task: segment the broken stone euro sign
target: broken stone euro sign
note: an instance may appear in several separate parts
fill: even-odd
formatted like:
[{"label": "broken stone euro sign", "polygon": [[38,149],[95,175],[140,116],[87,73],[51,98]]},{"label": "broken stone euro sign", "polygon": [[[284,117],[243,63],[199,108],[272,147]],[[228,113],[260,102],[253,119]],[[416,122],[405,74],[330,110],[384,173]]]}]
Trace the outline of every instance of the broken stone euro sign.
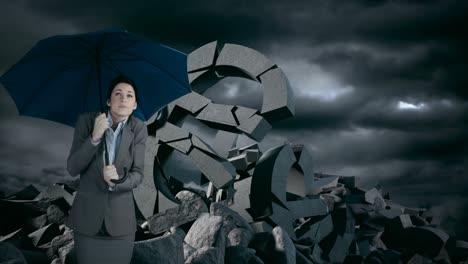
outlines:
[{"label": "broken stone euro sign", "polygon": [[[292,90],[286,77],[282,70],[261,53],[243,46],[232,44],[222,45],[215,41],[202,46],[188,55],[188,76],[192,87],[206,87],[199,93],[193,91],[168,105],[166,111],[155,114],[148,122],[150,131],[146,146],[144,180],[134,191],[138,214],[146,219],[155,214],[180,205],[175,196],[182,186],[173,186],[171,177],[165,173],[165,166],[173,157],[174,150],[186,156],[193,162],[209,185],[207,196],[212,198],[217,192],[217,200],[222,199],[224,193],[231,207],[250,222],[267,220],[284,227],[293,239],[297,238],[292,226],[296,218],[318,215],[325,215],[328,211],[326,204],[320,198],[309,199],[304,196],[314,194],[313,181],[313,169],[310,154],[302,148],[294,149],[288,144],[269,150],[262,156],[257,143],[262,141],[274,122],[293,117],[295,109]],[[237,105],[217,104],[201,94],[211,85],[226,77],[241,77],[258,83],[262,88],[263,97],[261,109],[254,109]],[[187,117],[197,119],[198,125],[217,130],[214,140],[207,142],[197,135],[185,130],[182,125]],[[289,200],[286,196],[288,188],[296,189],[295,193],[304,198]],[[247,137],[256,143],[242,146],[240,136]],[[292,171],[299,172],[300,178],[288,176]]]}]

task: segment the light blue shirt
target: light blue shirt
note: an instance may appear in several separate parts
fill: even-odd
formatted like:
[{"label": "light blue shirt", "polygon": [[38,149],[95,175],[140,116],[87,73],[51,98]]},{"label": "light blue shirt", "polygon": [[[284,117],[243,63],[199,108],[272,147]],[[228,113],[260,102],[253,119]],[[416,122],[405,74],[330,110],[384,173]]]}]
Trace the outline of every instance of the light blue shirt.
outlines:
[{"label": "light blue shirt", "polygon": [[119,148],[122,136],[122,132],[125,125],[128,119],[126,119],[120,122],[119,123],[115,131],[112,129],[113,123],[113,121],[109,111],[108,110],[107,116],[109,121],[110,127],[110,128],[106,130],[105,135],[106,142],[107,146],[107,150],[109,158],[109,165],[113,164],[115,160],[115,156],[118,149]]}]

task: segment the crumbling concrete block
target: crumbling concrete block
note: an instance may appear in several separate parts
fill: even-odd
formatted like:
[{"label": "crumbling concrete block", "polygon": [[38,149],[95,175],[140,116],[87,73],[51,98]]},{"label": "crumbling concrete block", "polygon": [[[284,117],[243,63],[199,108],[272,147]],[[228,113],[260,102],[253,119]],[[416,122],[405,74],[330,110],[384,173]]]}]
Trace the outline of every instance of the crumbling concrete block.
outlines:
[{"label": "crumbling concrete block", "polygon": [[273,68],[264,73],[260,76],[260,80],[263,85],[265,90],[264,95],[262,108],[261,113],[269,122],[273,122],[277,121],[294,116],[295,110],[294,96],[288,80],[280,68]]},{"label": "crumbling concrete block", "polygon": [[199,70],[207,68],[213,65],[215,58],[216,53],[217,55],[217,41],[213,41],[213,42],[208,43],[198,48],[194,51],[189,54],[187,58],[187,71],[190,72],[199,71]]},{"label": "crumbling concrete block", "polygon": [[272,62],[262,54],[257,51],[240,45],[232,44],[225,44],[220,53],[218,58],[216,62],[216,66],[229,66],[237,68],[249,75],[253,79],[257,79],[255,78],[264,72],[275,65]]}]

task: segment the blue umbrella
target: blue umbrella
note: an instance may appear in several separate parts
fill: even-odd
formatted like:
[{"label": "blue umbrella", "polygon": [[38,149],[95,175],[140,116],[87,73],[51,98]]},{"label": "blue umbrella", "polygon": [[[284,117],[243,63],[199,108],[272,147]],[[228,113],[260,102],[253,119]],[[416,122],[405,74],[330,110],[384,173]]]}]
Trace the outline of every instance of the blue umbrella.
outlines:
[{"label": "blue umbrella", "polygon": [[16,105],[20,115],[36,117],[74,126],[80,113],[92,111],[104,111],[106,104],[107,89],[112,79],[121,74],[132,78],[138,88],[137,108],[133,114],[144,121],[148,120],[152,115],[172,101],[190,92],[190,88],[187,72],[187,55],[176,50],[123,30],[103,30],[82,34],[53,36],[40,41],[18,62],[13,66],[1,77],[0,81],[10,94]]},{"label": "blue umbrella", "polygon": [[80,113],[95,111],[104,112],[106,104],[106,97],[111,80],[122,74],[133,79],[138,89],[137,108],[133,114],[144,121],[148,120],[152,115],[172,101],[190,92],[190,88],[187,72],[187,57],[184,53],[123,30],[103,30],[82,34],[53,36],[40,41],[18,62],[13,66],[1,77],[0,81],[12,97],[20,114],[49,120],[68,125],[74,126]]}]

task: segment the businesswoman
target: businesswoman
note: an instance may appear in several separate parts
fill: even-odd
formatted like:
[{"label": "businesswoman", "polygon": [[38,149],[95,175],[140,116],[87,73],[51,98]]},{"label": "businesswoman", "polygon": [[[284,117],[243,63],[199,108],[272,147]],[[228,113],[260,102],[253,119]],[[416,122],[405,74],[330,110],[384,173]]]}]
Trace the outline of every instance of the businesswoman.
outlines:
[{"label": "businesswoman", "polygon": [[[140,184],[143,178],[145,147],[147,136],[147,127],[141,120],[131,115],[137,106],[137,88],[132,80],[124,76],[120,76],[113,80],[110,86],[107,101],[108,113],[89,112],[80,115],[75,126],[73,142],[67,162],[67,169],[72,176],[80,175],[80,181],[72,207],[66,225],[74,230],[75,252],[79,264],[110,263],[130,263],[132,254],[136,228],[136,221],[132,190]],[[128,172],[128,177],[123,183],[115,184],[110,180],[123,178],[124,170]],[[104,152],[105,139],[109,156],[109,165],[105,164]]]}]

